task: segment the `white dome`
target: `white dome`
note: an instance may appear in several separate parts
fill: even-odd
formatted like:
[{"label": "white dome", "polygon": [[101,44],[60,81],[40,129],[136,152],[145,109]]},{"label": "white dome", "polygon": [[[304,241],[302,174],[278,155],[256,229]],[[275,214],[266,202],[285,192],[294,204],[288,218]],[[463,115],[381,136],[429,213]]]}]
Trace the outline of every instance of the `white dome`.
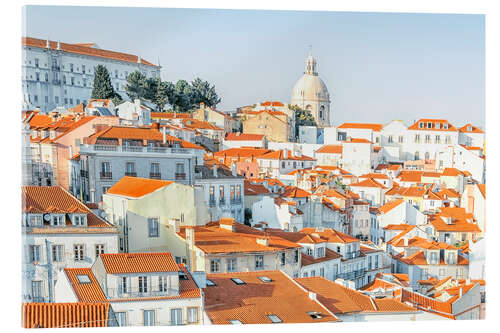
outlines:
[{"label": "white dome", "polygon": [[310,100],[315,101],[320,100],[329,102],[329,95],[328,90],[325,84],[319,76],[315,75],[308,74],[304,74],[296,83],[292,91],[292,102],[296,100]]}]

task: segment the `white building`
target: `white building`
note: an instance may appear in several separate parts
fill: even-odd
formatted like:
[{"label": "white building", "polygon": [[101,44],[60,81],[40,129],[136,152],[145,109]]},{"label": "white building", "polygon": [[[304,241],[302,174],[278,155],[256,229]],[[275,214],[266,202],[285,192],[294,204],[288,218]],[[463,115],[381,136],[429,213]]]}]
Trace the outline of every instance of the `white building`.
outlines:
[{"label": "white building", "polygon": [[253,134],[241,133],[237,133],[227,133],[225,137],[222,141],[222,146],[223,150],[233,148],[250,147],[267,148],[267,141],[264,134]]},{"label": "white building", "polygon": [[31,109],[38,106],[44,113],[59,106],[67,108],[90,100],[94,78],[95,68],[99,65],[105,66],[110,74],[112,84],[116,92],[120,94],[123,99],[128,99],[125,90],[127,76],[134,71],[139,71],[149,78],[160,77],[160,66],[155,65],[135,55],[101,49],[95,43],[81,44],[72,44],[27,37],[22,37],[23,52],[22,75],[23,99],[23,109]]},{"label": "white building", "polygon": [[201,290],[206,280],[204,273],[198,272],[190,274],[184,266],[176,263],[170,253],[121,253],[119,254],[106,254],[99,257],[91,268],[77,269],[66,269],[59,274],[56,286],[56,302],[110,302],[119,326],[163,326],[204,324],[203,306],[204,302]]},{"label": "white building", "polygon": [[262,222],[265,222],[269,228],[274,228],[289,231],[297,231],[302,229],[304,225],[302,215],[298,209],[297,211],[296,203],[292,201],[287,201],[280,198],[273,198],[269,196],[265,196],[259,201],[252,204],[252,224],[254,226]]},{"label": "white building", "polygon": [[104,253],[118,253],[118,230],[100,218],[63,188],[58,186],[47,187],[29,186],[22,186],[23,213],[22,218],[23,246],[22,269],[23,273],[22,288],[22,294],[23,302],[47,302],[54,301],[54,286],[56,282],[58,272],[67,267],[79,268],[90,267],[98,256]]},{"label": "white building", "polygon": [[458,129],[459,133],[458,144],[473,147],[477,147],[484,148],[485,134],[483,130],[478,127],[474,126],[470,124],[467,124],[462,127]]},{"label": "white building", "polygon": [[330,96],[326,85],[318,75],[317,68],[317,62],[310,53],[306,61],[304,75],[297,81],[292,91],[291,100],[291,105],[297,105],[302,108],[311,112],[319,127],[326,127],[330,126],[330,121],[333,117],[330,113]]},{"label": "white building", "polygon": [[126,101],[116,106],[116,114],[124,124],[129,124],[138,126],[149,125],[151,124],[151,109],[143,104],[142,106],[140,99],[136,99],[132,102],[130,101]]}]

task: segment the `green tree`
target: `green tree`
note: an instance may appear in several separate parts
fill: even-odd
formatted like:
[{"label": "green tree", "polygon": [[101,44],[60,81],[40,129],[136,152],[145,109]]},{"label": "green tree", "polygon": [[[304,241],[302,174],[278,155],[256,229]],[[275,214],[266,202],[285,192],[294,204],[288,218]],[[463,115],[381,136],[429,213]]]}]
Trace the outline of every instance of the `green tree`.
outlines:
[{"label": "green tree", "polygon": [[125,88],[126,94],[131,100],[135,100],[137,98],[145,98],[146,93],[148,84],[146,78],[142,73],[138,71],[134,71],[128,75],[127,80],[127,84]]},{"label": "green tree", "polygon": [[299,126],[317,126],[316,122],[313,116],[310,111],[303,109],[296,105],[289,105],[289,108],[295,111],[295,136],[297,137],[299,134]]},{"label": "green tree", "polygon": [[202,102],[209,107],[215,107],[222,100],[218,96],[215,90],[215,85],[210,85],[207,81],[197,78],[191,82],[192,90],[192,103],[196,106]]},{"label": "green tree", "polygon": [[172,84],[169,82],[162,82],[159,78],[158,80],[156,90],[155,99],[155,103],[157,106],[157,110],[162,112],[168,100],[168,95],[169,89],[173,89]]},{"label": "green tree", "polygon": [[108,71],[106,67],[102,65],[98,65],[95,69],[93,89],[91,94],[91,98],[96,99],[117,99],[122,97],[117,93],[116,93],[111,82],[110,76]]},{"label": "green tree", "polygon": [[186,112],[190,111],[193,107],[192,98],[192,91],[191,87],[187,81],[183,80],[178,80],[175,85],[174,90],[175,101],[173,105],[174,109],[179,112]]}]

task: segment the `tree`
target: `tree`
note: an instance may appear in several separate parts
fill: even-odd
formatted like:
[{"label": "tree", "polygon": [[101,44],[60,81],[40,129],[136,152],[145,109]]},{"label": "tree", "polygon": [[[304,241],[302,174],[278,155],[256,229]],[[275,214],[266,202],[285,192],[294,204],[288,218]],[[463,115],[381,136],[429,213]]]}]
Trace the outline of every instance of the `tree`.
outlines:
[{"label": "tree", "polygon": [[289,105],[289,109],[294,110],[295,112],[295,136],[297,137],[299,134],[299,127],[302,126],[317,126],[316,122],[313,116],[310,111],[303,109],[296,105]]},{"label": "tree", "polygon": [[117,93],[115,91],[111,82],[110,76],[108,71],[106,67],[102,65],[98,65],[95,69],[94,81],[93,88],[91,95],[91,99],[117,99],[117,98],[121,99],[121,96]]},{"label": "tree", "polygon": [[146,94],[147,86],[148,84],[146,78],[142,73],[138,71],[134,71],[128,75],[127,80],[127,84],[125,88],[127,96],[132,100],[134,100],[137,98],[144,98]]},{"label": "tree", "polygon": [[197,78],[191,82],[192,90],[192,104],[197,105],[202,102],[209,107],[215,107],[222,100],[218,96],[215,90],[215,86],[211,86],[208,82],[203,80],[199,78]]},{"label": "tree", "polygon": [[173,106],[176,111],[183,112],[187,112],[193,108],[192,97],[192,91],[191,87],[187,81],[183,80],[178,80],[175,85],[174,90],[175,102]]},{"label": "tree", "polygon": [[156,90],[155,99],[155,103],[157,106],[157,110],[161,112],[164,108],[168,100],[169,91],[173,89],[173,85],[169,82],[162,82],[159,78],[158,80]]}]

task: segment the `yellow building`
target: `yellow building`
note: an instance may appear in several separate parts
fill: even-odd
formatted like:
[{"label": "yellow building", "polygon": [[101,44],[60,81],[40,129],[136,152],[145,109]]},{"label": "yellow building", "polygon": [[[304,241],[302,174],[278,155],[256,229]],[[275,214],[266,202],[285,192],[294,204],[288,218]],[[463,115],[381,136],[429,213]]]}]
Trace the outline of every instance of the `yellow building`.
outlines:
[{"label": "yellow building", "polygon": [[282,111],[262,110],[260,111],[251,111],[246,113],[242,120],[243,128],[243,132],[247,134],[260,134],[265,135],[268,141],[283,142],[288,142],[293,140],[294,134],[294,130],[292,127],[292,120]]}]

